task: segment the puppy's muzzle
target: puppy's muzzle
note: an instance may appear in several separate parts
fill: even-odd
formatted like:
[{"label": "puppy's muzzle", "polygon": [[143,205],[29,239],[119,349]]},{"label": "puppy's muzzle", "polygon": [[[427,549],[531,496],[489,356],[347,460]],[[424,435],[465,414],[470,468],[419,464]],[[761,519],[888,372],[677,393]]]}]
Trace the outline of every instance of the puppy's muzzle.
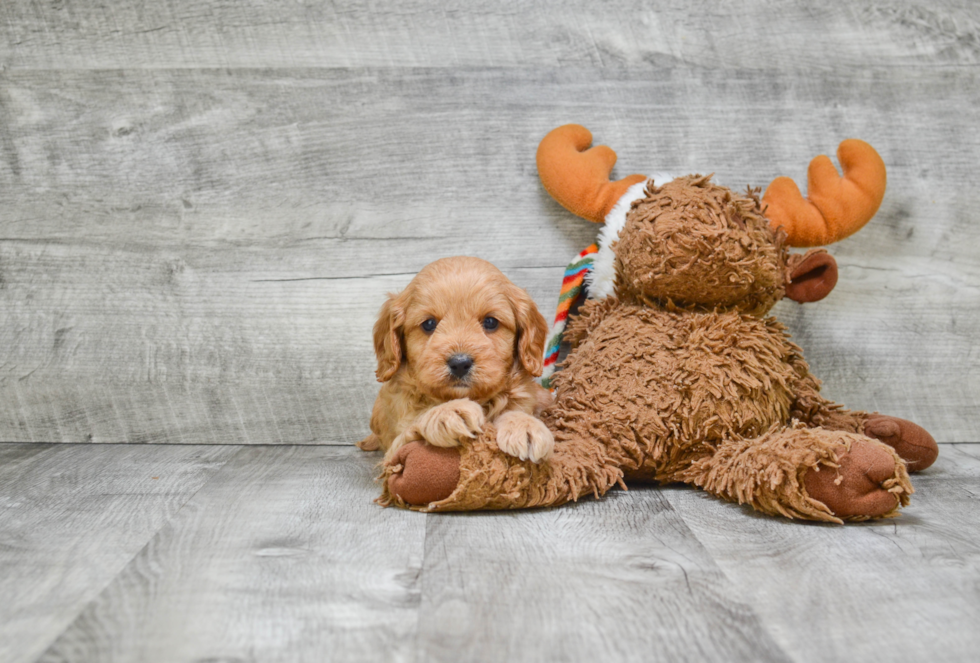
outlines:
[{"label": "puppy's muzzle", "polygon": [[458,380],[463,380],[468,376],[474,363],[473,358],[469,355],[460,353],[450,356],[447,362],[451,375]]}]

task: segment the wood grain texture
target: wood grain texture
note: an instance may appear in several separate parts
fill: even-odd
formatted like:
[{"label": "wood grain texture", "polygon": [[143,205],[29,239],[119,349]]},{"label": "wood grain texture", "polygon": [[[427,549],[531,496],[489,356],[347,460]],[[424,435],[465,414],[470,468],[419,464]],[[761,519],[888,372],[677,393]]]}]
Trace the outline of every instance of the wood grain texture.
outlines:
[{"label": "wood grain texture", "polygon": [[0,659],[6,663],[33,662],[145,545],[235,452],[235,448],[206,446],[141,446],[9,445],[0,445],[0,600]]},{"label": "wood grain texture", "polygon": [[83,612],[38,661],[192,661],[196,660],[343,661],[410,660],[420,597],[425,515],[393,509],[383,510],[372,502],[378,491],[372,479],[377,456],[347,447],[246,447],[214,477]]},{"label": "wood grain texture", "polygon": [[625,493],[614,491],[601,501],[589,500],[552,510],[428,516],[417,660],[454,661],[603,661],[791,661],[772,639],[657,489],[642,488]]},{"label": "wood grain texture", "polygon": [[[23,328],[9,331],[7,352],[30,362],[21,373],[9,373],[0,382],[0,438],[19,441],[244,444],[351,444],[364,436],[377,389],[371,329],[386,292],[402,289],[412,274],[365,278],[256,281],[256,265],[226,266],[234,272],[221,277],[220,268],[204,266],[198,276],[187,266],[181,278],[199,282],[198,293],[172,292],[185,288],[153,284],[159,265],[143,264],[144,280],[130,271],[118,278],[109,270],[85,278],[70,261],[63,266],[65,281],[37,296],[59,298],[70,292],[67,316],[32,296],[21,309]],[[560,283],[549,270],[513,270],[511,275],[543,303],[556,300]]]},{"label": "wood grain texture", "polygon": [[889,189],[877,218],[859,234],[830,248],[842,268],[837,290],[820,304],[776,306],[831,397],[850,406],[914,419],[943,441],[980,441],[980,264],[976,165],[980,160],[980,5],[971,0],[700,3],[640,0],[523,2],[179,0],[150,3],[2,0],[0,18],[0,441],[174,443],[166,445],[0,445],[0,661],[53,661],[596,660],[970,660],[975,659],[980,608],[980,444],[943,445],[938,464],[916,478],[912,505],[899,520],[844,528],[763,518],[690,489],[645,488],[551,511],[428,516],[373,506],[375,456],[345,446],[364,436],[376,389],[370,331],[383,297],[439,256],[466,254],[493,260],[551,316],[565,262],[595,238],[597,227],[566,214],[540,187],[533,162],[537,141],[554,126],[579,121],[619,152],[618,172],[715,172],[717,181],[742,190],[787,174],[802,182],[808,160],[853,135],[875,144],[889,168]]},{"label": "wood grain texture", "polygon": [[349,0],[334,2],[222,2],[214,0],[121,4],[6,0],[0,8],[0,62],[10,68],[120,68],[317,66],[321,67],[392,66],[544,66],[655,67],[680,61],[725,68],[861,66],[870,61],[906,65],[946,63],[975,64],[980,60],[980,22],[975,5],[967,0],[901,2],[896,0],[806,2],[761,0],[732,4],[623,0],[600,3],[554,0],[530,4],[516,0],[478,3],[404,0],[394,4]]},{"label": "wood grain texture", "polygon": [[0,204],[4,211],[0,244],[0,296],[6,315],[0,323],[0,439],[26,441],[132,441],[226,443],[351,443],[366,434],[366,416],[376,390],[369,332],[384,292],[398,289],[425,263],[445,255],[472,254],[492,260],[534,295],[546,316],[551,317],[564,263],[595,237],[596,226],[569,216],[541,190],[533,165],[533,149],[546,130],[564,121],[582,121],[620,152],[620,171],[715,171],[717,180],[738,188],[786,173],[801,179],[808,159],[848,135],[860,135],[878,146],[889,166],[890,189],[875,221],[859,234],[831,248],[842,264],[841,286],[828,300],[804,308],[782,303],[776,313],[789,324],[831,396],[855,408],[874,409],[916,420],[944,442],[977,439],[970,415],[978,408],[980,356],[971,331],[980,323],[980,232],[973,218],[980,196],[970,182],[980,143],[966,120],[980,103],[975,69],[959,67],[830,69],[808,72],[731,72],[677,65],[648,71],[580,69],[424,69],[81,71],[8,71],[0,83]]},{"label": "wood grain texture", "polygon": [[698,491],[667,487],[664,494],[735,587],[738,595],[759,614],[760,622],[794,661],[880,660],[927,661],[974,661],[980,640],[976,627],[980,617],[980,445],[942,445],[938,462],[933,467],[912,477],[916,492],[899,519],[842,527],[796,523],[757,515],[740,506],[723,504]]},{"label": "wood grain texture", "polygon": [[[873,225],[839,247],[854,247],[856,254],[888,252],[899,257],[976,258],[962,243],[976,232],[969,210],[979,202],[974,187],[967,186],[980,144],[966,117],[980,102],[974,68],[936,67],[928,70],[870,66],[810,72],[729,72],[690,66],[638,70],[480,68],[448,73],[440,69],[82,71],[8,71],[0,86],[0,201],[5,206],[3,240],[96,245],[134,251],[237,247],[243,262],[264,248],[320,250],[320,275],[352,276],[416,270],[442,240],[445,252],[478,250],[506,266],[555,265],[595,235],[595,227],[564,212],[540,187],[533,162],[537,143],[549,129],[569,121],[581,122],[620,153],[619,171],[715,172],[717,180],[732,187],[763,186],[780,174],[802,179],[812,156],[833,151],[842,137],[860,136],[878,147],[889,169],[889,191]],[[401,252],[373,242],[397,239]]]},{"label": "wood grain texture", "polygon": [[254,446],[245,448],[135,445],[0,445],[0,591],[0,650],[4,661],[425,661],[574,660],[757,661],[918,660],[973,661],[979,643],[975,625],[980,617],[980,444],[942,445],[937,465],[916,476],[914,501],[899,519],[849,526],[807,524],[762,516],[689,488],[649,486],[551,510],[427,515],[374,506],[376,455],[339,447]]}]

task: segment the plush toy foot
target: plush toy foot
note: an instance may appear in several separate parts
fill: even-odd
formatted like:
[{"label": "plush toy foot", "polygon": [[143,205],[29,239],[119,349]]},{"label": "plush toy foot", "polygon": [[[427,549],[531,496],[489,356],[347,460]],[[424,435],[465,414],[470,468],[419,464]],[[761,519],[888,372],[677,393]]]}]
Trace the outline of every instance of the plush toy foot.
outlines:
[{"label": "plush toy foot", "polygon": [[388,478],[388,490],[409,505],[422,506],[448,498],[456,488],[460,477],[460,457],[458,449],[437,447],[417,442],[412,442],[398,449],[393,460],[394,469]]},{"label": "plush toy foot", "polygon": [[938,456],[938,446],[933,437],[924,429],[913,422],[890,416],[874,414],[869,416],[865,424],[864,431],[867,436],[877,439],[893,448],[906,463],[909,472],[916,472],[927,468],[933,464]]},{"label": "plush toy foot", "polygon": [[839,467],[835,468],[825,465],[807,471],[804,482],[808,496],[826,505],[838,518],[854,520],[881,517],[897,509],[901,498],[889,489],[898,483],[897,477],[900,469],[894,454],[888,449],[871,440],[859,440],[852,443],[850,451],[841,450],[837,462]]}]

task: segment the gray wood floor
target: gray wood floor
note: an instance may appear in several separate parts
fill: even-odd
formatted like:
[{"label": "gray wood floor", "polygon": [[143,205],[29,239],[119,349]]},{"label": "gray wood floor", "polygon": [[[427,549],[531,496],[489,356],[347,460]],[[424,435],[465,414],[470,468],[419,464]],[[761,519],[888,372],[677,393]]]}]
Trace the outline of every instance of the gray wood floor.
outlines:
[{"label": "gray wood floor", "polygon": [[[0,11],[0,661],[615,660],[975,660],[980,646],[980,206],[980,5],[972,0],[872,0],[704,2],[547,0],[540,2],[171,0],[153,3],[2,0]],[[382,298],[435,258],[466,253],[494,261],[552,316],[566,260],[595,239],[597,227],[569,216],[542,191],[534,168],[535,145],[548,130],[567,121],[583,123],[620,154],[618,172],[710,172],[730,187],[763,186],[780,174],[803,183],[807,161],[853,135],[875,144],[889,168],[889,188],[878,216],[860,233],[830,248],[841,267],[840,285],[823,303],[776,306],[832,399],[916,420],[943,442],[939,463],[914,480],[917,492],[901,519],[850,527],[807,525],[766,518],[684,488],[646,487],[551,511],[428,516],[376,507],[373,457],[349,446],[365,435],[375,393],[370,331]]]},{"label": "gray wood floor", "polygon": [[916,477],[914,502],[898,519],[846,527],[799,523],[766,517],[684,487],[641,487],[553,510],[428,515],[375,506],[374,456],[348,446],[4,445],[0,455],[0,660],[13,663],[39,661],[496,661],[707,661],[975,661],[980,637],[980,444],[943,444],[938,464]]}]

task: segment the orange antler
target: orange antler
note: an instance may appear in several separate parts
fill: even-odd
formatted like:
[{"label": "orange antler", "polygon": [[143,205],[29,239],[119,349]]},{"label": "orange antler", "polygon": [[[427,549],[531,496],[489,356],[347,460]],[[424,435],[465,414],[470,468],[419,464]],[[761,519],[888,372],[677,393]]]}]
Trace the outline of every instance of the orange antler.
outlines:
[{"label": "orange antler", "polygon": [[603,223],[606,215],[631,185],[647,180],[645,175],[631,175],[615,182],[609,181],[609,175],[617,159],[615,152],[607,146],[598,146],[588,149],[592,142],[592,134],[581,125],[569,124],[552,130],[542,139],[537,151],[537,167],[542,184],[552,197],[570,212],[594,222]]},{"label": "orange antler", "polygon": [[880,206],[886,187],[886,171],[884,163],[872,146],[860,140],[848,139],[840,144],[837,155],[844,174],[841,178],[828,157],[822,154],[811,161],[808,171],[808,197],[804,200],[796,184],[788,177],[777,177],[768,187],[763,198],[763,204],[768,206],[765,213],[773,228],[783,227],[788,234],[787,243],[795,247],[808,247],[830,244],[855,233],[874,216]]}]

